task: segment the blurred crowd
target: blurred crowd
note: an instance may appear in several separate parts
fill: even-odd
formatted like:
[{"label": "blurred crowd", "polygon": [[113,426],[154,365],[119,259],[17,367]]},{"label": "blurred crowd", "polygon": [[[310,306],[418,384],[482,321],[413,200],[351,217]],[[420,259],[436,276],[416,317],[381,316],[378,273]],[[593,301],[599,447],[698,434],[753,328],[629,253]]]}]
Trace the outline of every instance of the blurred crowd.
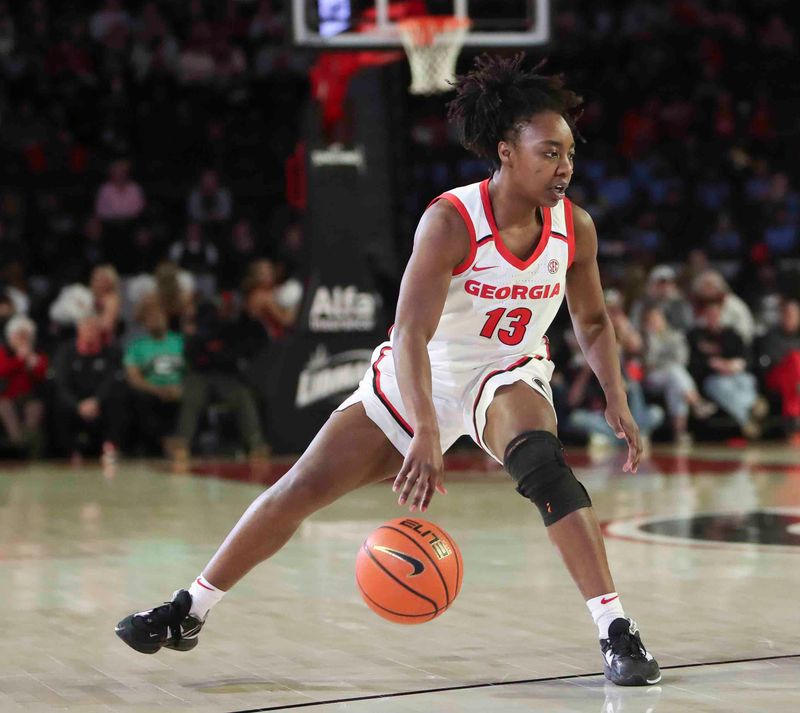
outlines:
[{"label": "blurred crowd", "polygon": [[[800,184],[794,158],[800,151],[800,127],[795,98],[800,94],[800,76],[795,70],[798,47],[798,25],[792,4],[783,0],[744,3],[733,0],[638,0],[620,3],[609,0],[562,0],[552,3],[554,41],[531,59],[548,58],[543,71],[564,72],[569,85],[584,97],[584,111],[578,125],[583,141],[577,140],[575,174],[570,190],[571,198],[590,212],[599,230],[601,257],[610,260],[639,260],[649,267],[658,262],[686,259],[692,247],[704,246],[712,259],[765,261],[797,256],[800,251]],[[458,147],[440,109],[420,114],[413,128],[413,138],[429,154],[429,166],[415,177],[415,209],[419,211],[438,190],[483,178],[486,163],[470,158]],[[466,70],[470,55],[464,51],[460,66]]]},{"label": "blurred crowd", "polygon": [[[74,457],[93,452],[112,464],[119,450],[154,455],[166,447],[179,466],[193,446],[213,449],[219,419],[232,422],[241,449],[257,460],[266,453],[264,421],[268,411],[251,372],[256,355],[290,333],[302,298],[305,263],[300,216],[286,204],[284,169],[296,143],[313,55],[288,44],[288,4],[281,0],[33,0],[23,3],[0,0],[0,317],[4,338],[0,351],[0,416],[7,451]],[[795,441],[800,428],[800,278],[800,190],[794,157],[800,153],[796,27],[779,0],[745,4],[727,0],[644,1],[560,0],[554,7],[548,70],[564,71],[586,101],[570,198],[590,211],[598,227],[601,267],[635,414],[645,432],[659,438],[782,436]],[[401,210],[414,222],[432,195],[485,176],[486,164],[469,158],[444,123],[443,99],[409,106],[409,185]],[[614,442],[602,415],[601,395],[564,321],[551,335],[560,370],[554,384],[561,426],[576,437]]]},{"label": "blurred crowd", "polygon": [[[654,434],[682,446],[692,442],[692,432],[708,438],[757,439],[767,434],[800,446],[800,298],[789,292],[763,294],[759,306],[749,305],[732,291],[723,274],[708,264],[705,254],[697,250],[692,261],[681,265],[661,264],[654,267],[639,288],[624,292],[612,286],[605,291],[606,306],[615,328],[631,410],[646,440]],[[569,328],[553,356],[559,370],[554,379],[554,393],[562,431],[567,437],[584,436],[594,445],[611,445],[617,439],[605,420],[603,394]]]},{"label": "blurred crowd", "polygon": [[[296,279],[279,280],[279,268],[265,257],[248,263],[238,289],[204,296],[197,275],[168,260],[160,263],[154,273],[142,273],[123,281],[110,263],[93,268],[89,282],[66,285],[49,307],[49,339],[39,337],[36,323],[7,296],[0,304],[5,339],[0,349],[0,416],[5,432],[4,449],[23,456],[57,455],[81,462],[84,456],[98,453],[105,466],[113,469],[120,451],[143,456],[171,455],[176,470],[185,470],[193,446],[219,452],[219,419],[228,417],[235,432],[235,444],[256,464],[265,462],[269,451],[264,439],[265,401],[257,364],[274,343],[284,338],[296,320],[303,289]],[[213,443],[201,443],[204,424]]]}]

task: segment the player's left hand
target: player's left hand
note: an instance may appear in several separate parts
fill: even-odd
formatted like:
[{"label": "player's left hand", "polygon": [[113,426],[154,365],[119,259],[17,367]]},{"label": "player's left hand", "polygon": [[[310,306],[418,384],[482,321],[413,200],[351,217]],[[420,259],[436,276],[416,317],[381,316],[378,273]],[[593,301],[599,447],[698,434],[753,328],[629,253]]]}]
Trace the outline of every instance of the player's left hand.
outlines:
[{"label": "player's left hand", "polygon": [[606,419],[618,438],[624,438],[628,446],[628,456],[622,471],[636,473],[642,456],[643,448],[639,429],[631,414],[626,402],[622,404],[609,404],[606,409],[605,414]]},{"label": "player's left hand", "polygon": [[413,437],[405,457],[403,465],[393,484],[393,490],[400,493],[398,504],[402,506],[411,498],[410,511],[414,512],[417,508],[421,512],[426,512],[435,491],[446,494],[443,482],[443,458],[438,434],[418,430]]}]

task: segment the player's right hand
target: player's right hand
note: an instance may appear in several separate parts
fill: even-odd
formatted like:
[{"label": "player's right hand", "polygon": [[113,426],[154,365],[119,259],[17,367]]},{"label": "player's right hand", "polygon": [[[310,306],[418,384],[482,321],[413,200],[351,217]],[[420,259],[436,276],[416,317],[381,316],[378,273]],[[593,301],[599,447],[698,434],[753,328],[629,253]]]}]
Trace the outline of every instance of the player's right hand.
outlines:
[{"label": "player's right hand", "polygon": [[443,482],[443,459],[438,434],[418,430],[412,439],[402,467],[397,476],[393,485],[393,490],[400,493],[398,503],[404,506],[410,497],[409,511],[413,512],[418,509],[423,512],[427,509],[435,491],[446,494]]}]

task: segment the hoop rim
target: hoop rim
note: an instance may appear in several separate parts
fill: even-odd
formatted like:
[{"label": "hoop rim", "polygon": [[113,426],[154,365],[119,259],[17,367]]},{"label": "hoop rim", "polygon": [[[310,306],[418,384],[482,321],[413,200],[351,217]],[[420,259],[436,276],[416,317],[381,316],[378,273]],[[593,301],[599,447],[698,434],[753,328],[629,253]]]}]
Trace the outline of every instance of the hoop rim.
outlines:
[{"label": "hoop rim", "polygon": [[416,17],[408,18],[401,20],[396,23],[401,36],[413,46],[423,46],[430,45],[437,36],[449,31],[462,31],[466,33],[471,25],[470,18],[452,15],[421,15]]}]

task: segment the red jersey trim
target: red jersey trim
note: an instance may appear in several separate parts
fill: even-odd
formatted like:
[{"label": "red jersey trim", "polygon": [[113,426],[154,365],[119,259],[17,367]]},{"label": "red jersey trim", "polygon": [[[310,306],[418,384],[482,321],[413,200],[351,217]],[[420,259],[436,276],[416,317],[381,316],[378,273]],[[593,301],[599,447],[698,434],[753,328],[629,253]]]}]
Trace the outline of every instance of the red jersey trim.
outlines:
[{"label": "red jersey trim", "polygon": [[523,261],[517,257],[506,247],[498,230],[492,208],[488,185],[490,179],[485,179],[480,185],[481,197],[485,214],[492,231],[496,248],[503,258],[510,264],[519,270],[524,270],[534,263],[544,250],[550,237],[551,227],[551,218],[550,209],[542,207],[543,226],[540,239],[533,253],[528,259]]},{"label": "red jersey trim", "polygon": [[392,417],[409,436],[413,437],[414,433],[412,428],[400,414],[382,390],[380,382],[381,375],[379,369],[379,365],[381,361],[390,350],[391,352],[392,347],[387,346],[382,348],[381,353],[372,366],[373,372],[373,388],[376,394],[379,399],[387,409]]},{"label": "red jersey trim", "polygon": [[475,259],[477,252],[477,246],[476,231],[470,215],[463,203],[458,197],[451,193],[445,193],[432,200],[428,207],[442,199],[446,200],[456,208],[465,224],[469,233],[470,241],[470,250],[467,258],[453,269],[452,275],[455,276],[463,273],[471,266]]},{"label": "red jersey trim", "polygon": [[575,239],[571,201],[565,197],[562,200],[564,208],[564,215],[567,232],[568,252],[568,262],[567,269],[569,269],[574,261],[575,247]]},{"label": "red jersey trim", "polygon": [[[531,361],[532,357],[527,356],[521,358],[504,369],[498,369],[491,372],[484,377],[473,405],[473,429],[475,433],[478,444],[482,447],[484,446],[481,435],[478,431],[477,424],[477,409],[484,391],[485,386],[491,378],[499,374],[511,371],[523,366]],[[536,357],[540,359],[542,357]]]}]

